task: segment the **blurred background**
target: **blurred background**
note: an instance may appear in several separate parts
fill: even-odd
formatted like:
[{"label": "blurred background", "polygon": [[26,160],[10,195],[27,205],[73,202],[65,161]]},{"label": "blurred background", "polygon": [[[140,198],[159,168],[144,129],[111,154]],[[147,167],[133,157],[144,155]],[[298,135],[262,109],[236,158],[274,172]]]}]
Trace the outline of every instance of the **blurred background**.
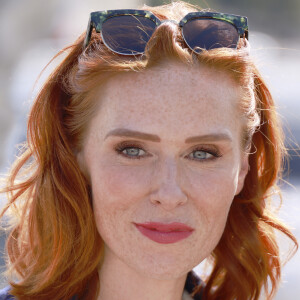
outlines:
[{"label": "blurred background", "polygon": [[[33,0],[0,0],[0,146],[0,173],[4,175],[13,160],[16,152],[16,145],[24,141],[26,136],[26,119],[32,100],[50,71],[51,67],[36,81],[40,72],[58,50],[74,41],[86,28],[90,12],[97,10],[140,7],[144,4],[151,5],[160,5],[164,1],[156,0],[143,1],[139,0],[66,0],[62,1],[56,0],[47,1]],[[278,112],[281,117],[287,137],[285,145],[289,148],[299,148],[300,140],[300,50],[300,0],[213,0],[188,2],[223,12],[244,15],[249,18],[250,40],[252,53],[260,70],[267,82],[276,101]],[[294,186],[283,185],[284,202],[279,214],[281,218],[293,228],[293,233],[300,239],[300,159],[293,150],[290,150],[290,169],[285,178]],[[298,252],[285,267],[283,271],[283,281],[278,294],[275,299],[299,299],[300,291],[299,277],[300,261],[300,255]],[[289,250],[285,240],[280,240],[283,247],[283,256]],[[0,240],[2,253],[4,241],[3,235]],[[3,277],[0,286],[6,285]],[[2,196],[0,202],[2,206],[5,200]],[[201,274],[201,266],[195,270]]]}]

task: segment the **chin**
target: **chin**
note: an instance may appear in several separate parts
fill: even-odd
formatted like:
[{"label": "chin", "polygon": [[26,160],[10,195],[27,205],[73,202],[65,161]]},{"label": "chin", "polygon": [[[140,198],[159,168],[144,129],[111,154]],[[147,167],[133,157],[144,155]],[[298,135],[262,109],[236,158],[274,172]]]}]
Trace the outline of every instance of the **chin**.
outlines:
[{"label": "chin", "polygon": [[185,275],[195,267],[200,264],[201,260],[196,260],[178,259],[178,257],[169,257],[168,258],[158,257],[157,258],[153,257],[148,261],[136,261],[133,267],[143,276],[149,277],[161,280],[167,280],[181,277]]},{"label": "chin", "polygon": [[153,268],[149,268],[146,270],[141,270],[141,274],[146,277],[148,277],[159,280],[170,280],[184,276],[190,271],[194,268],[184,268],[184,269],[177,266],[175,266],[168,268],[168,269],[160,267]]}]

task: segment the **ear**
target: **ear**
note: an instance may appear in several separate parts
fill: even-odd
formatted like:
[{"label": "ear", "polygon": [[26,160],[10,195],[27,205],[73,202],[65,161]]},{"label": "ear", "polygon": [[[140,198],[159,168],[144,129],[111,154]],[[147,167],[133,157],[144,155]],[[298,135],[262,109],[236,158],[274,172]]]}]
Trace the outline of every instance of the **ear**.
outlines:
[{"label": "ear", "polygon": [[237,189],[235,195],[238,195],[242,190],[244,185],[244,181],[247,174],[249,170],[249,162],[248,157],[249,159],[249,154],[243,152],[241,156],[241,161],[240,168],[238,176],[238,180]]}]

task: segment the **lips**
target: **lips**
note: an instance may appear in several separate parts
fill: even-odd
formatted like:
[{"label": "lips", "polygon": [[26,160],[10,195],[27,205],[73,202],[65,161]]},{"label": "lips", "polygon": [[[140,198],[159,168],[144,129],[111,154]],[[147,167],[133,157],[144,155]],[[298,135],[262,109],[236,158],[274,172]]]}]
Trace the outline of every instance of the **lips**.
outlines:
[{"label": "lips", "polygon": [[146,223],[134,223],[137,228],[142,234],[155,242],[165,244],[174,243],[186,238],[191,235],[194,229],[190,227],[185,224],[177,222],[170,223],[168,224],[164,223],[152,222]]}]

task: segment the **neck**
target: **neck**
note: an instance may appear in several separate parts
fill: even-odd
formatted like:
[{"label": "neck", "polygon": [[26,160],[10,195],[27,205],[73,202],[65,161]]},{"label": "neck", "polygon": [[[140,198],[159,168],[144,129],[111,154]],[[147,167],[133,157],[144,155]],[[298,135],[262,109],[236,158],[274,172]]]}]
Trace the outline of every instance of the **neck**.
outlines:
[{"label": "neck", "polygon": [[100,269],[99,268],[100,291],[97,300],[159,300],[163,299],[166,300],[181,300],[187,275],[186,274],[178,278],[166,279],[159,279],[148,276],[148,274],[142,274],[131,268],[114,256],[115,257],[108,257],[106,256]]}]

